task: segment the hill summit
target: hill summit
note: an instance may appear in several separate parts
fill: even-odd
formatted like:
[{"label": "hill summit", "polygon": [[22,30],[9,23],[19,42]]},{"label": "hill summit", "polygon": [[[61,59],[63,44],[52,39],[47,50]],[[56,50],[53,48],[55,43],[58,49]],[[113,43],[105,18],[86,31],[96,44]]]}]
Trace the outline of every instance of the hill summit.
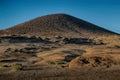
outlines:
[{"label": "hill summit", "polygon": [[71,16],[67,14],[52,14],[50,15],[42,16],[29,21],[25,22],[21,24],[16,25],[10,28],[3,30],[0,31],[1,36],[2,35],[5,34],[18,35],[16,34],[21,35],[29,35],[46,36],[57,36],[55,35],[64,36],[94,36],[103,35],[107,35],[116,34],[110,31],[100,27],[88,22],[78,18]]}]

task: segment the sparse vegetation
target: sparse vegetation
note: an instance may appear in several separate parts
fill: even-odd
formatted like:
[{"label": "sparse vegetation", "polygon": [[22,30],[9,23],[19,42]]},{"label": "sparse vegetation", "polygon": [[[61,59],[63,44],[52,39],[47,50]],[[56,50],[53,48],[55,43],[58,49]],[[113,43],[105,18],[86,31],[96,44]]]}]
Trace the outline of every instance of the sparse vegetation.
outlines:
[{"label": "sparse vegetation", "polygon": [[0,63],[0,66],[1,68],[6,67],[10,67],[10,64],[2,63]]},{"label": "sparse vegetation", "polygon": [[[102,55],[98,54],[100,55],[91,55],[93,56],[90,55],[80,56],[74,59],[69,63],[69,67],[72,68],[86,67],[107,67],[107,68],[112,66],[115,65],[120,65],[120,58],[119,60],[120,55],[117,56],[115,55],[106,54]],[[115,60],[118,59],[117,61]]]},{"label": "sparse vegetation", "polygon": [[50,68],[43,70],[38,70],[18,71],[5,74],[0,74],[0,80],[22,80],[20,79],[29,80],[92,80],[90,79],[95,80],[119,80],[119,79],[120,73],[119,75],[120,70],[111,70],[113,69],[109,70],[103,69],[102,68],[94,69],[78,68],[80,69],[76,68],[78,69],[62,69],[64,68],[57,69],[53,68],[55,69],[48,69]]},{"label": "sparse vegetation", "polygon": [[63,61],[56,61],[52,62],[54,61],[49,61],[48,64],[59,65],[65,64],[67,62]]},{"label": "sparse vegetation", "polygon": [[22,70],[23,69],[23,65],[19,63],[15,63],[11,65],[12,69],[12,70],[19,71],[17,70]]}]

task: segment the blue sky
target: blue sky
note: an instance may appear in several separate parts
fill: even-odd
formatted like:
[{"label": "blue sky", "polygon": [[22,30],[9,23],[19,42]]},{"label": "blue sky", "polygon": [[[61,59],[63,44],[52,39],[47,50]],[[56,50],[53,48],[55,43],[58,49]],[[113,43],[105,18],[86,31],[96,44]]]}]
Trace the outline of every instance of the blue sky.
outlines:
[{"label": "blue sky", "polygon": [[72,15],[79,18],[95,24],[102,27],[113,31],[116,32],[120,33],[120,0],[0,0],[0,29],[4,29],[29,20],[37,17],[49,14],[62,13],[64,13]]}]

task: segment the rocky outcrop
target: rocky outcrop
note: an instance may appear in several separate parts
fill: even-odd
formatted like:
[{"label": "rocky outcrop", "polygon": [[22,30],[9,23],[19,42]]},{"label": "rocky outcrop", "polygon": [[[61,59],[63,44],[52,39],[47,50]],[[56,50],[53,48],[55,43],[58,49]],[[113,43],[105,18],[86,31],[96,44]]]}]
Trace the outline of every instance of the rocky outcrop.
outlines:
[{"label": "rocky outcrop", "polygon": [[20,36],[2,36],[4,37],[0,37],[0,43],[36,43],[45,42],[49,42],[47,41],[46,41],[39,37],[37,37],[39,38],[35,37],[31,36],[33,37]]}]

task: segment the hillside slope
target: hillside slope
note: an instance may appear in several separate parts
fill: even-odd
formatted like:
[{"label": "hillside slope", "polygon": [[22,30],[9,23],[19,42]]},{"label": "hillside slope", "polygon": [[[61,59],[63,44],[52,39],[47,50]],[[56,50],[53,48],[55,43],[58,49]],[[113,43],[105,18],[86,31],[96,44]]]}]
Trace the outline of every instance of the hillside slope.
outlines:
[{"label": "hillside slope", "polygon": [[85,21],[69,15],[65,14],[51,14],[53,15],[48,15],[40,17],[34,19],[21,24],[19,24],[10,28],[3,30],[0,31],[0,33],[1,35],[6,34],[17,35],[15,34],[24,35],[29,35],[46,36],[59,36],[57,35],[64,36],[94,36],[103,35],[107,35],[116,34],[112,32],[108,30],[107,30],[95,25]]}]

